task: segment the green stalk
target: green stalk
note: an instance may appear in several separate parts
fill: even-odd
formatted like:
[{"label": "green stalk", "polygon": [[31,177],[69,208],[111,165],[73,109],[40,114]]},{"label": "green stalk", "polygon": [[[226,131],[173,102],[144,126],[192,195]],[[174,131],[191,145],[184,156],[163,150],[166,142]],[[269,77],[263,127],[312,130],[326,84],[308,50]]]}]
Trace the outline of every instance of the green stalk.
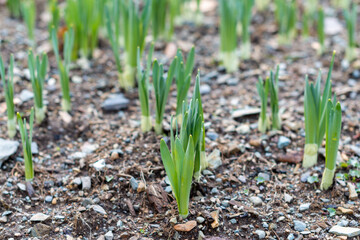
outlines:
[{"label": "green stalk", "polygon": [[21,2],[21,8],[22,14],[24,18],[27,28],[28,32],[28,36],[31,41],[33,46],[35,46],[35,39],[34,35],[36,18],[36,8],[35,1],[33,0],[24,0],[22,1]]},{"label": "green stalk", "polygon": [[176,115],[177,121],[181,126],[182,120],[182,105],[184,101],[186,101],[191,82],[191,76],[193,71],[194,63],[195,50],[193,46],[187,56],[186,62],[185,64],[184,59],[180,49],[177,52],[178,64],[176,68],[175,78],[177,89],[177,100]]},{"label": "green stalk", "polygon": [[324,13],[323,8],[320,7],[318,10],[318,18],[317,27],[318,39],[320,44],[320,48],[318,50],[318,54],[321,55],[322,55],[325,49],[325,40],[324,23]]},{"label": "green stalk", "polygon": [[46,112],[46,106],[44,106],[43,101],[43,90],[45,78],[47,73],[48,59],[46,53],[43,53],[41,61],[38,55],[36,58],[36,61],[32,50],[30,50],[28,54],[28,64],[30,72],[30,76],[32,85],[32,88],[34,93],[35,113],[36,123],[39,124],[44,120]]},{"label": "green stalk", "polygon": [[57,32],[60,22],[60,10],[58,6],[58,0],[49,0],[49,10],[51,14],[51,20],[49,24],[49,32],[51,32],[51,29],[53,25],[54,27]]},{"label": "green stalk", "polygon": [[322,181],[319,189],[326,190],[331,186],[332,186],[336,168],[336,162],[341,130],[341,107],[339,102],[337,102],[336,107],[330,99],[329,100],[327,105],[326,116],[326,157],[325,168],[323,174]]},{"label": "green stalk", "polygon": [[154,49],[154,44],[152,43],[148,54],[147,61],[146,69],[143,74],[143,71],[140,62],[140,49],[138,46],[138,61],[137,66],[138,70],[137,74],[138,84],[138,91],[141,107],[142,116],[141,117],[141,129],[143,132],[147,132],[151,130],[152,126],[152,125],[149,100],[149,75],[151,68],[152,56]]},{"label": "green stalk", "polygon": [[21,1],[19,0],[10,0],[6,1],[8,9],[9,9],[11,17],[16,18],[20,18],[21,16]]},{"label": "green stalk", "polygon": [[170,152],[163,138],[160,144],[160,149],[162,161],[164,165],[166,173],[169,178],[173,193],[177,202],[180,217],[185,219],[189,213],[188,209],[192,179],[194,168],[194,146],[193,137],[190,135],[187,136],[187,145],[184,146],[181,140],[177,135],[174,137],[172,128],[170,137],[171,143]]},{"label": "green stalk", "polygon": [[125,66],[124,71],[120,79],[120,86],[127,90],[133,88],[135,84],[135,76],[137,65],[137,47],[140,47],[140,56],[144,50],[145,42],[145,36],[146,38],[149,23],[149,19],[151,14],[151,0],[146,0],[141,12],[140,12],[138,4],[136,4],[132,1],[120,1],[120,9],[121,13],[124,32],[125,56]]},{"label": "green stalk", "polygon": [[307,168],[311,167],[317,163],[317,155],[325,134],[326,112],[328,101],[332,94],[331,87],[331,75],[334,63],[335,51],[334,51],[328,73],[323,92],[322,96],[320,91],[321,83],[321,72],[319,72],[315,86],[312,82],[310,85],[307,76],[305,80],[304,103],[305,129],[305,145],[303,161],[303,167]]},{"label": "green stalk", "polygon": [[170,41],[173,37],[175,28],[175,22],[177,18],[180,14],[180,6],[181,0],[170,0],[169,3],[169,27],[167,39]]},{"label": "green stalk", "polygon": [[33,122],[34,120],[34,112],[33,107],[31,110],[29,128],[29,132],[27,131],[26,126],[26,119],[22,119],[21,115],[17,112],[17,118],[22,141],[25,167],[25,179],[27,182],[32,181],[34,177],[34,173],[32,157],[31,145],[32,141]]},{"label": "green stalk", "polygon": [[52,28],[51,35],[54,53],[55,53],[56,59],[58,65],[58,69],[60,74],[60,80],[62,92],[62,101],[61,103],[63,111],[71,111],[71,102],[69,81],[69,73],[71,61],[71,56],[73,48],[74,42],[74,31],[72,27],[68,32],[65,33],[64,39],[63,60],[61,59],[58,47],[58,41],[56,32],[54,27]]},{"label": "green stalk", "polygon": [[258,93],[260,97],[261,105],[261,110],[258,122],[258,129],[261,133],[265,133],[268,128],[270,124],[269,122],[269,118],[267,116],[267,101],[269,90],[269,78],[266,78],[264,82],[260,76],[259,79],[256,85]]},{"label": "green stalk", "polygon": [[241,53],[241,58],[244,59],[249,59],[251,56],[251,46],[250,35],[249,26],[251,22],[252,10],[252,8],[254,4],[254,0],[248,0],[246,1],[241,1],[241,17],[242,35],[241,33],[242,38]]},{"label": "green stalk", "polygon": [[279,31],[278,42],[281,44],[290,44],[296,34],[296,4],[295,0],[275,0],[276,10],[275,9],[275,14],[276,20],[279,26]]},{"label": "green stalk", "polygon": [[270,105],[272,113],[272,129],[275,130],[280,130],[281,128],[281,119],[279,114],[278,97],[278,91],[279,71],[279,66],[277,66],[275,76],[271,70],[270,75],[269,83],[270,101]]},{"label": "green stalk", "polygon": [[356,59],[356,33],[357,13],[357,5],[355,4],[354,3],[352,8],[348,10],[344,10],[344,14],[346,22],[347,31],[348,39],[348,43],[345,54],[345,57],[349,62],[355,59]]},{"label": "green stalk", "polygon": [[165,79],[163,75],[164,75],[163,65],[159,65],[158,60],[157,62],[156,58],[153,64],[153,85],[155,93],[156,105],[155,129],[156,134],[162,134],[162,124],[165,107],[173,78],[175,74],[177,62],[178,61],[177,57],[175,57],[171,64],[167,74],[167,78]]},{"label": "green stalk", "polygon": [[236,33],[237,25],[237,15],[238,13],[236,8],[237,4],[235,0],[220,0],[219,4],[220,4],[220,52],[219,56],[227,72],[233,72],[237,70],[239,62],[236,51],[237,43],[237,31]]},{"label": "green stalk", "polygon": [[156,40],[160,37],[164,37],[165,36],[167,12],[168,1],[166,0],[152,0],[151,14],[152,22],[152,31],[154,40]]},{"label": "green stalk", "polygon": [[8,78],[6,79],[4,62],[3,61],[1,55],[0,58],[0,76],[2,80],[7,109],[8,121],[7,120],[8,134],[9,138],[13,138],[15,136],[16,132],[16,127],[15,110],[13,98],[14,98],[14,88],[13,77],[14,57],[12,53],[10,59],[10,64],[8,68]]}]

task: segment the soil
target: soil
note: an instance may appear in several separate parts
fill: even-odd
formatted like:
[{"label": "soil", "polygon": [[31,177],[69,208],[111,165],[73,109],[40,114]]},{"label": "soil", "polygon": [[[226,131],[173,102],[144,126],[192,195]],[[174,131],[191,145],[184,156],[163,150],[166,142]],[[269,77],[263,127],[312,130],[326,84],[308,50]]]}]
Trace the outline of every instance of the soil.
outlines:
[{"label": "soil", "polygon": [[[360,216],[360,205],[358,200],[350,200],[347,182],[357,182],[358,178],[354,177],[349,180],[336,179],[332,188],[327,191],[319,191],[320,182],[309,184],[307,176],[316,176],[320,181],[324,165],[324,156],[320,154],[317,166],[310,169],[302,169],[301,163],[304,140],[303,92],[305,75],[314,81],[320,67],[325,80],[333,50],[337,50],[332,77],[333,91],[341,103],[343,110],[343,123],[340,147],[341,161],[359,161],[359,153],[353,149],[360,146],[359,112],[360,90],[360,59],[348,64],[343,60],[346,41],[346,27],[337,34],[326,37],[326,52],[321,56],[317,55],[315,30],[307,40],[298,35],[291,46],[277,46],[277,27],[272,13],[255,13],[251,24],[252,60],[241,61],[238,72],[227,75],[217,60],[219,46],[218,15],[215,7],[204,13],[203,25],[198,26],[188,21],[176,28],[175,40],[170,43],[156,42],[155,56],[167,65],[175,52],[171,50],[174,45],[187,53],[192,45],[196,46],[195,68],[200,70],[202,85],[210,85],[211,91],[201,96],[207,129],[206,148],[207,155],[220,149],[222,165],[214,169],[209,169],[198,182],[193,183],[190,201],[190,214],[186,220],[179,219],[175,200],[171,193],[166,193],[165,171],[161,161],[159,147],[161,137],[152,132],[143,134],[140,129],[140,104],[136,90],[122,93],[131,101],[126,110],[105,113],[100,106],[110,94],[120,92],[115,64],[111,49],[105,37],[101,35],[99,46],[90,62],[90,68],[86,69],[75,63],[70,76],[80,76],[81,82],[71,82],[73,109],[68,116],[60,110],[61,92],[55,58],[48,40],[48,30],[42,14],[38,18],[36,32],[38,50],[48,50],[50,68],[49,77],[57,80],[54,86],[49,79],[44,85],[48,110],[46,121],[39,125],[35,125],[33,141],[38,144],[39,154],[34,155],[35,177],[33,184],[35,195],[31,197],[18,187],[24,182],[22,148],[2,165],[0,180],[1,187],[0,210],[6,218],[0,221],[0,239],[27,239],[32,236],[44,239],[100,239],[111,230],[115,239],[199,239],[258,239],[257,229],[265,231],[266,239],[325,239],[336,238],[328,229],[342,221],[349,221],[348,226],[357,227]],[[5,63],[9,61],[10,53],[14,53],[17,67],[15,89],[16,110],[27,117],[34,101],[20,102],[19,95],[23,89],[31,90],[31,83],[26,77],[27,59],[26,52],[29,47],[24,22],[11,18],[3,3],[0,9],[0,51]],[[255,85],[259,76],[265,77],[280,63],[279,102],[283,122],[281,131],[271,131],[264,135],[257,131],[257,114],[234,119],[233,114],[235,110],[252,107],[259,108],[260,104]],[[165,130],[169,128],[170,116],[176,112],[176,88],[173,84],[165,114]],[[0,137],[7,140],[5,97],[0,95]],[[188,232],[176,232],[173,222],[184,223],[191,220],[198,221],[197,227]],[[327,209],[350,208],[354,212],[345,216],[339,212],[331,217]],[[48,214],[50,218],[40,223],[29,220],[36,213]],[[289,145],[280,149],[277,144],[281,135],[291,140]],[[306,223],[306,229],[300,232],[294,229],[294,219]],[[87,145],[94,148],[84,157],[76,158],[74,154],[84,151]],[[344,174],[357,169],[349,164],[336,172]],[[107,165],[100,170],[94,169],[93,164],[103,159]],[[89,189],[78,181],[88,176],[92,182]],[[214,219],[210,214],[215,211],[219,212],[218,227],[213,226]],[[341,10],[332,13],[345,27]],[[255,206],[250,199],[255,196],[261,197],[261,203]],[[44,9],[44,1],[38,1],[38,9]],[[284,194],[288,194],[294,199],[285,202]],[[300,206],[307,203],[311,205],[302,212]],[[100,213],[94,209],[101,206],[106,213]],[[145,188],[132,186],[135,180],[139,187],[145,184]],[[19,131],[14,139],[20,141]]]}]

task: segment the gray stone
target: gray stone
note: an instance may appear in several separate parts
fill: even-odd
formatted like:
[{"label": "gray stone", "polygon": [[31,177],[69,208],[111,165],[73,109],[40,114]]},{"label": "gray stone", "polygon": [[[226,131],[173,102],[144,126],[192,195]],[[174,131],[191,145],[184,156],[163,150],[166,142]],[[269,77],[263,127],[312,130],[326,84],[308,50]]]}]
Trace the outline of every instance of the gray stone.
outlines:
[{"label": "gray stone", "polygon": [[34,96],[33,92],[30,91],[26,89],[22,90],[19,97],[22,102],[26,102],[32,99]]},{"label": "gray stone", "polygon": [[218,194],[219,191],[218,190],[215,186],[213,189],[212,187],[211,194]]},{"label": "gray stone", "polygon": [[205,84],[203,85],[201,85],[200,88],[200,93],[201,95],[205,95],[211,92],[211,87],[209,85]]},{"label": "gray stone", "polygon": [[72,154],[71,154],[70,158],[76,160],[81,159],[85,157],[86,157],[87,154],[82,152],[76,152]]},{"label": "gray stone", "polygon": [[241,174],[238,178],[242,183],[246,183],[246,177],[242,175]]},{"label": "gray stone", "polygon": [[90,166],[94,167],[97,171],[100,171],[106,166],[105,159],[101,159],[99,160]]},{"label": "gray stone", "polygon": [[350,237],[354,237],[360,235],[360,229],[358,228],[347,227],[343,227],[336,225],[337,226],[333,226],[329,231],[329,233],[334,233],[332,234],[338,235]]},{"label": "gray stone", "polygon": [[196,218],[196,221],[200,224],[204,222],[206,220],[202,217],[200,216]]},{"label": "gray stone", "polygon": [[172,191],[172,190],[171,186],[167,186],[165,189],[165,190],[167,193],[171,193]]},{"label": "gray stone", "polygon": [[0,138],[0,167],[5,160],[6,160],[12,155],[16,153],[19,146],[19,142],[15,141],[8,140]]},{"label": "gray stone", "polygon": [[50,233],[52,229],[50,226],[41,223],[37,223],[31,230],[31,233],[33,237],[43,239],[45,236],[46,235]]},{"label": "gray stone", "polygon": [[0,217],[0,223],[6,223],[7,221],[7,216],[4,216]]},{"label": "gray stone", "polygon": [[307,182],[308,177],[311,175],[311,172],[306,172],[302,174],[300,178],[301,180],[301,182]]},{"label": "gray stone", "polygon": [[53,197],[49,195],[48,194],[45,198],[45,202],[50,203],[52,202]]},{"label": "gray stone", "polygon": [[292,233],[290,233],[287,238],[287,240],[294,240],[295,238],[294,234]]},{"label": "gray stone", "polygon": [[105,234],[105,239],[108,240],[113,240],[113,236],[114,238],[112,231],[110,231]]},{"label": "gray stone", "polygon": [[236,224],[237,222],[237,220],[233,218],[234,219],[230,219],[229,222],[232,224]]},{"label": "gray stone", "polygon": [[91,187],[91,178],[88,176],[84,176],[86,177],[81,177],[82,189],[83,190],[89,190]]},{"label": "gray stone", "polygon": [[217,133],[213,132],[207,132],[206,135],[210,140],[215,141],[218,137],[219,135]]},{"label": "gray stone", "polygon": [[326,35],[335,35],[341,33],[343,29],[343,27],[340,21],[335,17],[326,17],[324,21],[324,31]]},{"label": "gray stone", "polygon": [[73,179],[72,183],[79,186],[80,184],[81,186],[81,178],[77,177],[78,178]]},{"label": "gray stone", "polygon": [[39,154],[38,146],[36,142],[32,142],[31,145],[31,150],[32,154]]},{"label": "gray stone", "polygon": [[222,161],[220,155],[220,151],[217,149],[214,150],[210,153],[212,154],[209,154],[206,158],[208,165],[210,169],[215,169],[222,165]]},{"label": "gray stone", "polygon": [[129,101],[127,98],[125,98],[123,94],[112,94],[103,102],[102,106],[101,106],[104,111],[116,111],[120,110],[125,109],[128,107]]},{"label": "gray stone", "polygon": [[300,212],[308,210],[310,207],[311,203],[303,203],[305,204],[301,204],[299,208],[299,210]]},{"label": "gray stone", "polygon": [[266,181],[270,181],[270,174],[261,172],[258,174],[259,179],[260,178],[262,178]]},{"label": "gray stone", "polygon": [[280,136],[278,142],[277,146],[279,147],[277,148],[281,148],[280,149],[285,147],[289,145],[291,142],[292,141],[288,138],[284,136]]},{"label": "gray stone", "polygon": [[138,183],[134,177],[133,176],[130,180],[130,184],[133,190],[137,190],[138,188]]},{"label": "gray stone", "polygon": [[101,214],[106,215],[106,211],[99,205],[91,205],[91,207],[89,208],[91,208],[95,211]]},{"label": "gray stone", "polygon": [[337,224],[339,226],[343,227],[347,227],[349,225],[349,221],[344,219],[340,220]]},{"label": "gray stone", "polygon": [[359,225],[357,221],[353,220],[351,220],[349,224],[350,227],[357,227]]},{"label": "gray stone", "polygon": [[263,202],[261,198],[256,196],[252,196],[251,198],[250,196],[250,201],[252,202],[254,206],[261,206]]},{"label": "gray stone", "polygon": [[290,195],[286,193],[284,195],[284,199],[286,203],[291,203],[293,199],[294,198]]},{"label": "gray stone", "polygon": [[246,109],[241,109],[237,110],[232,113],[232,117],[236,120],[240,120],[243,117],[247,116],[256,115],[260,113],[261,109],[259,108],[244,108]]},{"label": "gray stone", "polygon": [[42,213],[38,213],[34,215],[33,215],[30,220],[30,221],[35,222],[41,222],[45,221],[50,218],[50,216]]},{"label": "gray stone", "polygon": [[92,144],[87,142],[83,144],[81,148],[81,151],[84,153],[89,154],[94,152],[99,146],[98,144]]},{"label": "gray stone", "polygon": [[264,239],[266,235],[265,231],[261,230],[256,230],[255,232],[258,236],[259,239]]},{"label": "gray stone", "polygon": [[294,220],[294,230],[299,231],[297,232],[301,232],[305,230],[307,226],[306,227],[306,223],[303,222],[298,220]]},{"label": "gray stone", "polygon": [[17,183],[17,187],[22,191],[26,191],[26,188],[25,184],[21,183]]}]

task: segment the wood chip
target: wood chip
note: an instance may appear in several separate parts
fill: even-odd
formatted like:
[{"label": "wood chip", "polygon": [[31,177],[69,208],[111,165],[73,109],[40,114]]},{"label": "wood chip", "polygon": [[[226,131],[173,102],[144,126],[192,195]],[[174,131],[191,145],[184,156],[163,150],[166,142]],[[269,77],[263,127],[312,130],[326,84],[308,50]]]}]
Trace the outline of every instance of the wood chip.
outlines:
[{"label": "wood chip", "polygon": [[194,220],[190,221],[189,221],[184,224],[178,224],[174,226],[174,229],[177,231],[184,232],[188,232],[190,231],[197,226],[197,222]]},{"label": "wood chip", "polygon": [[213,221],[215,222],[211,223],[212,228],[217,228],[219,225],[219,213],[218,211],[214,211],[210,213],[211,217],[215,220]]},{"label": "wood chip", "polygon": [[337,213],[346,214],[350,214],[350,215],[354,213],[355,212],[351,209],[347,209],[342,207],[338,207],[337,209]]},{"label": "wood chip", "polygon": [[358,195],[356,191],[355,187],[352,183],[348,182],[349,195],[349,199],[352,200],[356,200],[358,197]]}]

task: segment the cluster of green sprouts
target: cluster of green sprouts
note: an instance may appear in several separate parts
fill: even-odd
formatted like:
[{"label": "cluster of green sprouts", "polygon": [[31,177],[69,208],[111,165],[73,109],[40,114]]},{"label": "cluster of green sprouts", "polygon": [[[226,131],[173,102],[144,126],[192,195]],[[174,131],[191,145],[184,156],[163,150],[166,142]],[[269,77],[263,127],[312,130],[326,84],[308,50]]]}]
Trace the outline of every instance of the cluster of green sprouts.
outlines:
[{"label": "cluster of green sprouts", "polygon": [[348,39],[348,43],[345,54],[345,58],[349,61],[355,60],[356,56],[356,36],[357,10],[357,6],[355,3],[350,10],[344,10],[344,12],[346,23]]},{"label": "cluster of green sprouts", "polygon": [[331,87],[331,75],[333,67],[334,62],[335,52],[334,52],[322,95],[320,91],[321,83],[321,71],[319,72],[315,86],[313,83],[309,84],[308,78],[305,79],[304,104],[305,128],[305,145],[303,161],[303,167],[307,168],[314,166],[317,162],[318,149],[319,149],[322,143],[324,136],[326,128],[326,112],[328,101],[332,94]]},{"label": "cluster of green sprouts", "polygon": [[249,27],[251,22],[252,10],[254,4],[254,0],[249,0],[245,1],[238,1],[239,7],[239,13],[241,28],[241,36],[242,42],[240,51],[242,60],[243,59],[249,59],[251,56],[251,49],[250,32]]},{"label": "cluster of green sprouts", "polygon": [[71,104],[70,89],[69,82],[70,84],[69,73],[71,61],[71,57],[74,41],[74,31],[72,27],[66,32],[64,36],[63,59],[61,59],[59,49],[59,45],[55,28],[52,28],[51,35],[52,44],[56,59],[60,76],[60,82],[62,93],[62,100],[61,105],[63,111],[71,111]]},{"label": "cluster of green sprouts", "polygon": [[36,123],[40,124],[45,118],[46,111],[46,107],[43,102],[43,89],[48,67],[48,59],[46,54],[44,53],[41,58],[38,56],[35,57],[31,49],[28,54],[28,64],[30,72],[30,77],[34,94],[35,113]]},{"label": "cluster of green sprouts", "polygon": [[7,119],[8,135],[11,139],[15,136],[16,132],[16,121],[15,114],[14,99],[13,101],[14,95],[14,85],[13,81],[14,77],[13,73],[14,63],[14,57],[11,53],[9,68],[8,66],[8,78],[6,78],[5,70],[5,66],[2,58],[0,55],[0,76],[2,80],[5,98],[6,102],[7,110],[8,121]]},{"label": "cluster of green sprouts", "polygon": [[[278,99],[278,92],[279,70],[279,66],[277,66],[275,74],[270,70],[270,77],[266,77],[265,82],[260,76],[256,85],[258,93],[260,97],[261,103],[261,110],[258,122],[258,128],[260,132],[265,133],[267,129],[269,129],[271,124],[273,130],[281,130],[281,120],[279,112]],[[267,115],[268,95],[270,96],[271,120]]]},{"label": "cluster of green sprouts", "polygon": [[17,18],[19,18],[21,15],[21,0],[8,0],[6,3],[12,17]]},{"label": "cluster of green sprouts", "polygon": [[275,7],[276,5],[275,13],[275,17],[277,22],[279,26],[279,31],[278,42],[281,44],[289,44],[295,38],[296,34],[296,4],[295,0],[275,0]]},{"label": "cluster of green sprouts", "polygon": [[35,46],[35,33],[36,13],[36,5],[35,0],[24,0],[22,1],[21,2],[21,9],[22,15],[24,18],[27,28],[28,32],[28,36],[31,41],[33,46]]},{"label": "cluster of green sprouts", "polygon": [[27,182],[33,180],[34,176],[33,164],[32,157],[32,152],[31,148],[32,140],[33,125],[34,117],[34,111],[32,107],[31,111],[29,125],[29,131],[27,131],[27,128],[26,119],[22,119],[20,113],[17,113],[17,118],[19,127],[19,131],[20,131],[23,148],[24,161],[25,165],[25,179]]}]

